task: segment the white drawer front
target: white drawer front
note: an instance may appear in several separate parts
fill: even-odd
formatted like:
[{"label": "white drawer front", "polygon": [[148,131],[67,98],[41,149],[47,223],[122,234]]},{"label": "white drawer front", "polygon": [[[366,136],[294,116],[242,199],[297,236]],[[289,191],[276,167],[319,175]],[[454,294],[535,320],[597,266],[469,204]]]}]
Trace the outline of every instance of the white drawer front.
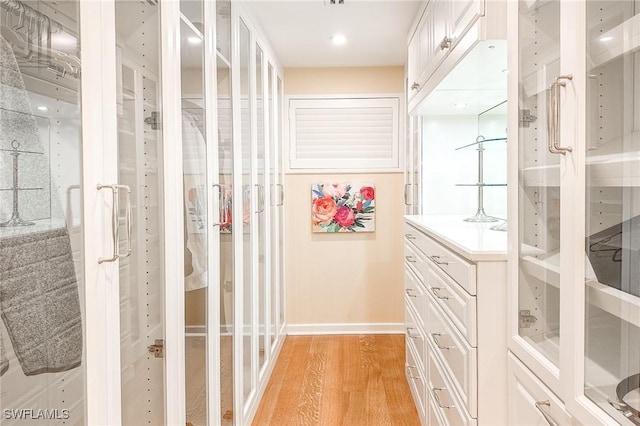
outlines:
[{"label": "white drawer front", "polygon": [[438,413],[437,417],[439,417],[443,420],[445,425],[463,425],[467,426],[472,425],[476,426],[476,420],[467,411],[463,404],[457,396],[455,391],[449,381],[445,379],[445,375],[438,361],[434,358],[433,354],[429,351],[429,369],[428,392],[435,403],[432,408]]},{"label": "white drawer front", "polygon": [[405,241],[404,248],[404,252],[405,266],[409,266],[421,281],[424,282],[424,278],[423,274],[426,258],[424,254],[409,242]]},{"label": "white drawer front", "polygon": [[405,223],[405,238],[415,245],[418,249],[424,253],[429,260],[427,263],[435,265],[450,276],[470,294],[476,295],[476,266],[447,248],[430,237],[409,225]]},{"label": "white drawer front", "polygon": [[417,356],[416,361],[423,375],[426,375],[426,343],[425,336],[423,332],[423,325],[418,325],[415,314],[408,304],[405,304],[405,338],[407,346],[412,346]]},{"label": "white drawer front", "polygon": [[425,277],[425,282],[427,290],[457,328],[466,339],[472,347],[476,347],[476,299],[461,288],[441,271],[434,268],[430,268]]},{"label": "white drawer front", "polygon": [[564,404],[525,366],[513,355],[509,352],[508,367],[508,424],[513,425],[546,425],[550,424],[567,425],[573,424],[571,417],[564,409]]},{"label": "white drawer front", "polygon": [[410,388],[412,392],[417,411],[423,424],[425,423],[426,417],[426,390],[424,377],[416,363],[416,358],[410,345],[407,343],[406,350],[406,359],[405,372]]},{"label": "white drawer front", "polygon": [[442,363],[452,382],[472,417],[477,417],[477,349],[470,346],[464,338],[448,319],[444,313],[437,305],[433,298],[428,297],[428,308],[427,339],[430,343],[438,358]]},{"label": "white drawer front", "polygon": [[417,315],[416,320],[420,322],[422,327],[424,327],[424,321],[426,318],[426,289],[419,281],[419,280],[410,268],[405,267],[405,303],[410,304]]}]

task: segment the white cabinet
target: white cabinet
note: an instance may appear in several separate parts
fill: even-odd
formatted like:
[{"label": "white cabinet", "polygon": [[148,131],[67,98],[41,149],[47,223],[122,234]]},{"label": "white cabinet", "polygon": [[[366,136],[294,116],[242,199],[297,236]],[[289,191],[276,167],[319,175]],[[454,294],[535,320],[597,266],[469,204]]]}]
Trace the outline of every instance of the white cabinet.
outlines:
[{"label": "white cabinet", "polygon": [[[414,32],[410,35],[408,47],[408,98],[412,109],[416,102],[412,101],[419,93],[418,98],[422,99],[428,95],[441,79],[440,75],[445,75],[460,59],[472,45],[474,40],[504,38],[506,29],[503,11],[506,3],[499,0],[432,0],[426,3]],[[462,44],[451,64],[446,65],[444,70],[433,79],[435,72],[465,36],[467,32],[471,33],[468,41]],[[478,26],[473,26],[480,18],[485,16],[485,9],[490,10],[489,19]]]},{"label": "white cabinet", "polygon": [[514,426],[554,425],[568,425],[572,424],[571,416],[567,413],[561,400],[554,394],[529,370],[513,355],[509,353],[509,363],[508,367],[509,375],[509,396],[508,403],[510,408],[508,416],[508,424]]},{"label": "white cabinet", "polygon": [[[507,356],[506,337],[506,237],[504,233],[489,230],[489,225],[464,223],[461,216],[405,216],[404,234],[405,243],[405,310],[407,353],[407,378],[413,391],[417,408],[425,424],[446,425],[506,424],[506,406],[495,402],[506,399],[507,378],[506,367]],[[418,392],[423,385],[425,392]]]},{"label": "white cabinet", "polygon": [[[637,89],[640,73],[637,49],[639,15],[637,5],[628,1],[535,1],[509,4],[510,31],[509,98],[509,226],[511,251],[509,262],[509,349],[556,396],[557,400],[578,424],[639,424],[638,404],[631,399],[640,371],[637,360],[640,355],[640,269],[638,259],[640,235],[639,117],[637,111],[640,94]],[[515,416],[522,403],[514,400],[509,411]]]}]

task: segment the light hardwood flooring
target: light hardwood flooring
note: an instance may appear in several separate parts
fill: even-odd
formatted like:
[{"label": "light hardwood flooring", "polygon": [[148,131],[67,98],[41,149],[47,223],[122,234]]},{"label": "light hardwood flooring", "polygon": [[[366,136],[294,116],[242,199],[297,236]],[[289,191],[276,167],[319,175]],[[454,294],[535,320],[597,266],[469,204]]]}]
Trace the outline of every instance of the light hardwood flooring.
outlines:
[{"label": "light hardwood flooring", "polygon": [[300,426],[313,425],[329,426],[420,425],[419,418],[404,374],[405,356],[404,335],[334,335],[330,336],[288,336],[286,340],[254,420],[254,425],[271,425],[275,426],[290,425]]}]

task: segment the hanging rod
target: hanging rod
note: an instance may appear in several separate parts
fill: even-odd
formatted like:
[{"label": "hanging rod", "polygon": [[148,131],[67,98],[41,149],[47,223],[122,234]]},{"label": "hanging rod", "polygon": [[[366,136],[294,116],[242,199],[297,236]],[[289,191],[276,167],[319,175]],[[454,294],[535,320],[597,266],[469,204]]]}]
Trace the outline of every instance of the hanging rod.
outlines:
[{"label": "hanging rod", "polygon": [[505,141],[508,139],[506,138],[499,138],[485,139],[481,136],[479,136],[476,140],[476,142],[463,146],[456,148],[455,149],[455,150],[459,150],[468,147],[480,144],[485,142],[500,141]]},{"label": "hanging rod", "polygon": [[18,0],[0,0],[0,6],[6,9],[10,12],[15,14],[16,13],[25,16],[38,19],[42,23],[46,22],[50,28],[55,27],[55,32],[62,31],[64,27],[61,23],[55,20]]}]

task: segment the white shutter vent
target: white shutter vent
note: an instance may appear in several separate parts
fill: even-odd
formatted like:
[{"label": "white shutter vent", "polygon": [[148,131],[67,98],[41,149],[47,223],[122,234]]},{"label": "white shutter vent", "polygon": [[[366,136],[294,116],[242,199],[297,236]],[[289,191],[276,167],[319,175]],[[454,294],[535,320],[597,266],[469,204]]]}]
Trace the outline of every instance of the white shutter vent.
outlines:
[{"label": "white shutter vent", "polygon": [[290,99],[290,170],[295,171],[310,170],[353,171],[372,171],[397,170],[399,166],[399,98],[377,98],[359,99]]}]

